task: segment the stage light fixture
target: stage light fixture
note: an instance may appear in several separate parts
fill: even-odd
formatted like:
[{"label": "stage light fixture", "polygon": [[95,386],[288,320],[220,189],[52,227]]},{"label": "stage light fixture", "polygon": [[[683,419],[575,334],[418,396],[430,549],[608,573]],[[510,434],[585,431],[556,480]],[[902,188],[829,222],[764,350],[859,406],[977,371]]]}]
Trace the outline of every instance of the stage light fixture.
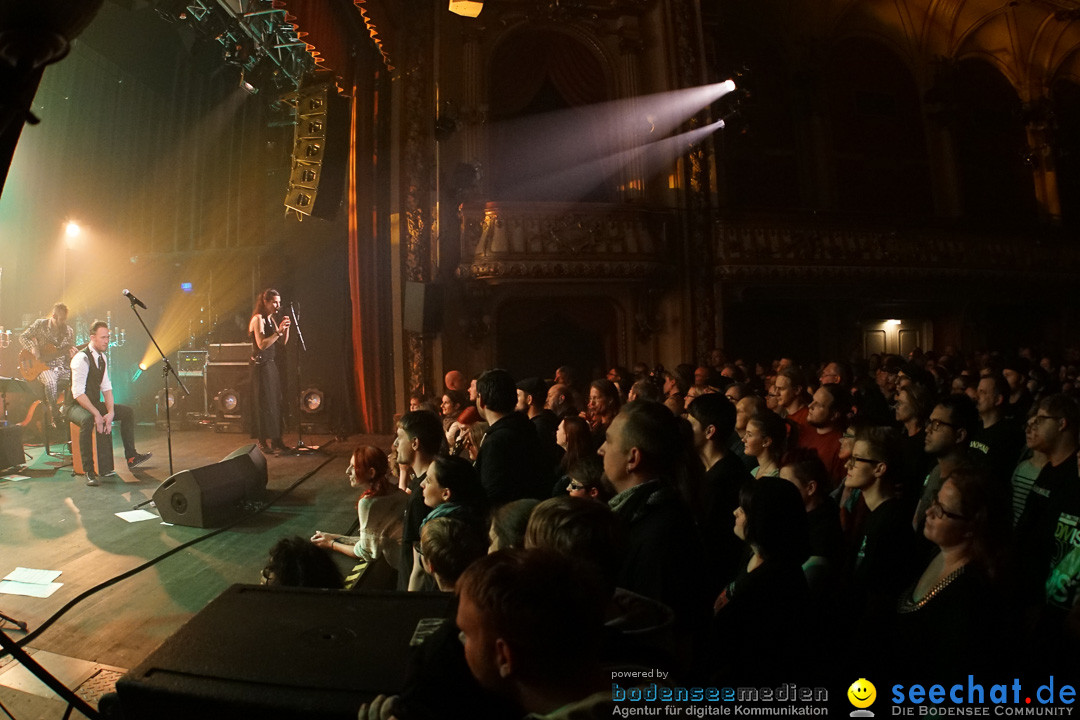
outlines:
[{"label": "stage light fixture", "polygon": [[474,18],[478,16],[482,10],[484,5],[483,1],[469,0],[450,0],[449,5],[450,12],[457,14],[461,16]]},{"label": "stage light fixture", "polygon": [[239,392],[231,388],[224,388],[214,398],[213,402],[216,409],[223,414],[232,415],[237,414],[240,404]]},{"label": "stage light fixture", "polygon": [[321,411],[324,403],[324,394],[320,389],[313,387],[309,387],[302,392],[301,397],[301,406],[303,411],[308,414],[316,414]]},{"label": "stage light fixture", "polygon": [[66,225],[65,230],[66,235],[71,238],[78,237],[81,233],[81,227],[77,223],[73,221],[69,221]]}]

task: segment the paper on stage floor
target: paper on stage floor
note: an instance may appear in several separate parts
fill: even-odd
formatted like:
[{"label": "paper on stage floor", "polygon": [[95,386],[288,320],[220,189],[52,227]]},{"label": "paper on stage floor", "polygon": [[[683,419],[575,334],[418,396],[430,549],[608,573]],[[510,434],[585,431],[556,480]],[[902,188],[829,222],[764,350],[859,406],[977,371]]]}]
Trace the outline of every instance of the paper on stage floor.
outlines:
[{"label": "paper on stage floor", "polygon": [[62,571],[54,571],[17,567],[0,582],[0,593],[20,595],[42,598],[48,597],[61,587],[63,583],[53,582],[56,578],[60,576]]},{"label": "paper on stage floor", "polygon": [[62,571],[56,571],[24,568],[18,566],[16,569],[3,578],[3,580],[22,583],[37,584],[46,584],[51,583],[57,579],[62,573]]},{"label": "paper on stage floor", "polygon": [[116,516],[130,523],[147,520],[159,519],[158,515],[142,509],[132,510],[114,513]]},{"label": "paper on stage floor", "polygon": [[29,476],[21,475],[7,475],[0,477],[0,480],[5,480],[14,482],[31,479]]},{"label": "paper on stage floor", "polygon": [[47,598],[63,585],[63,583],[31,583],[17,582],[3,579],[0,583],[0,593],[6,594],[20,595],[41,598]]}]

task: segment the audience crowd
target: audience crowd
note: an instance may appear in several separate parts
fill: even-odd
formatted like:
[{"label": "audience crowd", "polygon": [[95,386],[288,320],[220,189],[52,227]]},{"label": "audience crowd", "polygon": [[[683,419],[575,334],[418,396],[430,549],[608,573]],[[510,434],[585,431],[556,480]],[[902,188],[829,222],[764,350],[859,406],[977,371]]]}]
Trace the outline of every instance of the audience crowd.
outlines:
[{"label": "audience crowd", "polygon": [[[348,477],[360,494],[357,529],[345,535],[317,531],[310,544],[396,570],[399,589],[454,592],[456,613],[415,668],[406,691],[362,707],[360,717],[610,717],[612,668],[663,669],[675,686],[829,682],[873,672],[899,680],[940,683],[970,675],[1080,677],[1080,478],[1077,455],[1080,412],[1076,352],[1062,366],[1024,351],[1012,358],[988,352],[964,359],[951,350],[815,364],[728,362],[718,350],[704,366],[611,368],[602,378],[582,382],[571,367],[559,367],[551,382],[493,368],[472,379],[454,370],[436,399],[417,392],[399,421],[393,454],[362,447],[354,453]],[[286,570],[279,557],[267,581],[307,576]],[[434,676],[458,678],[451,698]],[[365,586],[363,568],[346,585]]]}]

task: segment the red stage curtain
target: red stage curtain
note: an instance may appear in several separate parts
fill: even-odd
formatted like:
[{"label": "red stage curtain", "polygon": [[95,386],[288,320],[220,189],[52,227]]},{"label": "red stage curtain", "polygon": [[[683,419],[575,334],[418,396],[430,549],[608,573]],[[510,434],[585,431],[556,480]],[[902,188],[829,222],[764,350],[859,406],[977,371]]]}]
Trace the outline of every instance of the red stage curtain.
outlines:
[{"label": "red stage curtain", "polygon": [[494,116],[503,118],[516,116],[528,106],[548,78],[570,107],[578,107],[607,100],[608,94],[604,71],[596,55],[587,46],[565,33],[554,31],[520,33],[507,38],[494,53],[491,64],[491,83],[489,97]]},{"label": "red stage curtain", "polygon": [[348,169],[348,259],[354,392],[361,430],[368,433],[389,432],[389,378],[392,374],[392,356],[388,301],[388,278],[380,276],[379,269],[389,267],[388,247],[380,247],[376,219],[375,182],[376,174],[375,131],[379,110],[378,94],[375,89],[375,73],[364,72],[367,66],[362,59],[354,73],[353,98],[350,129],[350,151]]},{"label": "red stage curtain", "polygon": [[308,51],[313,57],[317,65],[331,71],[341,79],[341,85],[344,89],[352,85],[351,71],[353,66],[349,56],[349,40],[346,34],[346,25],[336,18],[331,3],[326,0],[282,0],[282,4],[288,13],[302,40],[308,44]]}]

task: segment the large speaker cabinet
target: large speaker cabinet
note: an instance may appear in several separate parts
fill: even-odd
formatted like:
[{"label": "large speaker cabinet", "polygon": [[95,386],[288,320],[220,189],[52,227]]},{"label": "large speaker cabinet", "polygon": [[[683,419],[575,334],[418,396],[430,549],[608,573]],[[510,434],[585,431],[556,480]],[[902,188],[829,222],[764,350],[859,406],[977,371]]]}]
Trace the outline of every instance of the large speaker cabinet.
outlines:
[{"label": "large speaker cabinet", "polygon": [[262,720],[355,720],[359,706],[380,693],[392,694],[404,689],[412,647],[449,617],[451,596],[441,593],[356,592],[247,585],[233,585],[182,627],[146,659],[117,682],[119,704],[124,720],[168,720],[258,718]]},{"label": "large speaker cabinet", "polygon": [[266,459],[255,444],[240,447],[220,462],[176,473],[163,482],[155,491],[153,499],[163,521],[175,524],[203,528],[220,526],[237,516],[241,510],[240,505],[244,500],[259,497],[265,490],[267,482]]}]

